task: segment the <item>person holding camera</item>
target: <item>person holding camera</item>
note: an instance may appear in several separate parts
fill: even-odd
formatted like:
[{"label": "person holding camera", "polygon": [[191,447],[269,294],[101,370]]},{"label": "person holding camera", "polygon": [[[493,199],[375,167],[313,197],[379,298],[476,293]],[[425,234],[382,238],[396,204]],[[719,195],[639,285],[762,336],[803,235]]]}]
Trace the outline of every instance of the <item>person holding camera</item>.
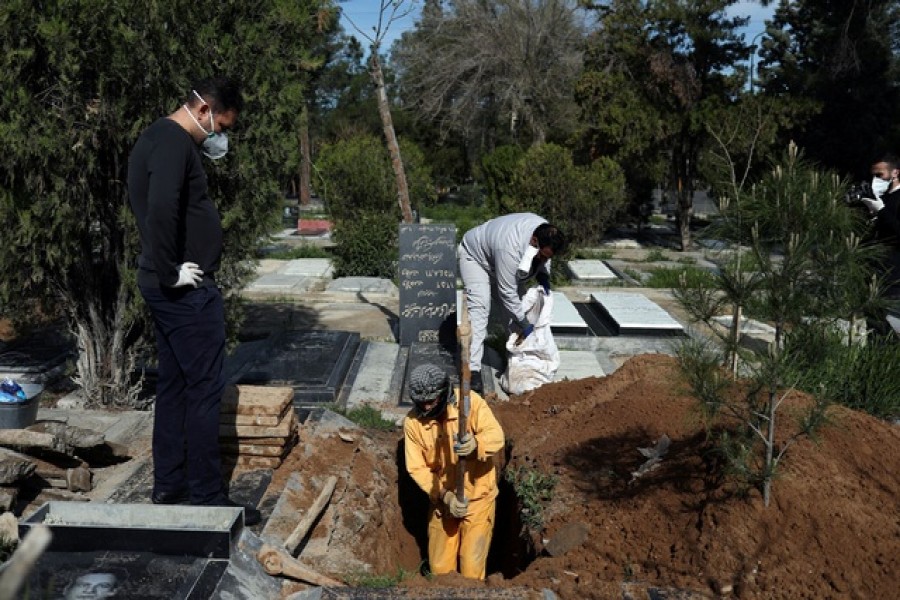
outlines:
[{"label": "person holding camera", "polygon": [[[875,240],[885,245],[886,255],[884,260],[885,294],[895,309],[900,297],[900,158],[893,154],[886,154],[871,166],[872,181],[871,186],[874,198],[862,198],[861,202],[868,208],[873,218],[873,232]],[[888,321],[896,320],[900,326],[900,320],[895,316],[888,316]]]}]

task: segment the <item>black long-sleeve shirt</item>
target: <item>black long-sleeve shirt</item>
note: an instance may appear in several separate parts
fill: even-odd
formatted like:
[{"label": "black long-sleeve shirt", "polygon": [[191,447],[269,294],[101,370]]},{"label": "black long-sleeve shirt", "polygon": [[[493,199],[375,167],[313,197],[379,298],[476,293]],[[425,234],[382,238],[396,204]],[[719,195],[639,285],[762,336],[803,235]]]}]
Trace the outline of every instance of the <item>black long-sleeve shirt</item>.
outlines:
[{"label": "black long-sleeve shirt", "polygon": [[188,133],[176,121],[162,117],[149,126],[139,137],[129,157],[128,178],[129,200],[137,221],[141,243],[141,251],[138,261],[138,284],[149,287],[174,286],[178,279],[177,266],[185,262],[195,262],[204,273],[202,285],[214,285],[214,274],[219,268],[223,245],[223,234],[220,216],[207,191],[207,180],[198,146]]},{"label": "black long-sleeve shirt", "polygon": [[881,198],[885,205],[877,214],[874,223],[875,238],[887,247],[884,261],[888,297],[900,298],[900,186],[894,190],[884,194]]}]

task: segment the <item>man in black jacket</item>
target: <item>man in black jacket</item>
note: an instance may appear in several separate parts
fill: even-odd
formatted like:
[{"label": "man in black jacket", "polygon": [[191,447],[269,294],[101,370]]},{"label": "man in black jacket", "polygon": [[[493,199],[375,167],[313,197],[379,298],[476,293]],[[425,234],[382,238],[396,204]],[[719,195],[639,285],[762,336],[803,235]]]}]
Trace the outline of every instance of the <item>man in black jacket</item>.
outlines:
[{"label": "man in black jacket", "polygon": [[[158,370],[153,433],[154,484],[151,500],[159,505],[189,502],[196,505],[237,506],[228,499],[222,473],[218,441],[220,406],[225,382],[223,368],[226,338],[223,297],[215,281],[224,243],[220,215],[208,195],[207,180],[200,153],[214,161],[227,153],[227,131],[235,125],[243,103],[237,83],[221,77],[197,81],[178,110],[146,127],[137,141],[129,158],[128,177],[129,200],[137,221],[141,243],[137,280],[141,293],[153,316],[158,348]],[[254,508],[244,507],[246,524],[257,522],[261,516]]]},{"label": "man in black jacket", "polygon": [[[875,198],[862,200],[872,214],[875,239],[884,245],[886,253],[883,265],[883,275],[885,279],[885,295],[896,310],[900,296],[900,158],[891,153],[883,156],[871,166],[872,190]],[[875,330],[887,331],[887,323],[879,323]],[[888,321],[897,321],[896,315],[888,315]]]}]

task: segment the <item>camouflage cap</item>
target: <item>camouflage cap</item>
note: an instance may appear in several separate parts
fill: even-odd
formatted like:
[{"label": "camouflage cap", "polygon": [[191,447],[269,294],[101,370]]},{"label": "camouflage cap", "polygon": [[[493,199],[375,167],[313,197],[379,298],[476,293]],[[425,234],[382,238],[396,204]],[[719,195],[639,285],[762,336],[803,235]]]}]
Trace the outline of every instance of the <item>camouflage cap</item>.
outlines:
[{"label": "camouflage cap", "polygon": [[416,403],[425,402],[434,399],[437,394],[446,389],[449,381],[447,374],[441,369],[433,364],[424,364],[416,367],[409,376],[408,387],[409,395],[411,400]]}]

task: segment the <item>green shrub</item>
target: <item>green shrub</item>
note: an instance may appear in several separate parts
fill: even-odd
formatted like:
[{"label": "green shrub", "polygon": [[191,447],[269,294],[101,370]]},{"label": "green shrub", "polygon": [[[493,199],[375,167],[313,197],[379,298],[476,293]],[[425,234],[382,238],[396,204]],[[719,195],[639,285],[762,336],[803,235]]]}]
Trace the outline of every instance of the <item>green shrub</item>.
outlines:
[{"label": "green shrub", "polygon": [[603,157],[586,166],[575,165],[569,150],[554,144],[536,144],[523,155],[520,150],[504,147],[485,157],[482,162],[490,208],[499,215],[517,212],[532,212],[540,215],[561,228],[575,244],[596,242],[625,202],[625,182],[622,169],[613,160]]},{"label": "green shrub", "polygon": [[335,224],[332,234],[336,245],[334,249],[334,268],[336,277],[355,276],[394,278],[396,269],[398,241],[398,220],[393,213],[389,214],[370,212],[366,213],[358,212],[355,217]]},{"label": "green shrub", "polygon": [[542,473],[538,470],[530,467],[521,466],[515,469],[508,469],[504,475],[506,480],[512,485],[520,504],[520,514],[522,522],[533,529],[540,529],[543,524],[543,503],[552,499],[552,492],[557,482],[557,477]]},{"label": "green shrub", "polygon": [[503,199],[514,196],[514,183],[520,169],[519,163],[524,153],[522,149],[517,146],[501,146],[482,158],[480,168],[480,177],[485,183],[487,191],[486,203],[493,214],[500,214],[513,211],[503,211]]},{"label": "green shrub", "polygon": [[461,240],[462,236],[469,230],[496,216],[487,206],[479,206],[450,203],[442,203],[422,209],[422,216],[434,222],[447,223],[453,223],[456,227],[457,242]]},{"label": "green shrub", "polygon": [[900,378],[887,375],[900,372],[900,344],[882,339],[865,345],[855,344],[846,345],[843,334],[820,327],[807,326],[794,331],[786,338],[786,351],[797,374],[800,388],[812,394],[825,395],[830,400],[884,419],[900,418]]}]

